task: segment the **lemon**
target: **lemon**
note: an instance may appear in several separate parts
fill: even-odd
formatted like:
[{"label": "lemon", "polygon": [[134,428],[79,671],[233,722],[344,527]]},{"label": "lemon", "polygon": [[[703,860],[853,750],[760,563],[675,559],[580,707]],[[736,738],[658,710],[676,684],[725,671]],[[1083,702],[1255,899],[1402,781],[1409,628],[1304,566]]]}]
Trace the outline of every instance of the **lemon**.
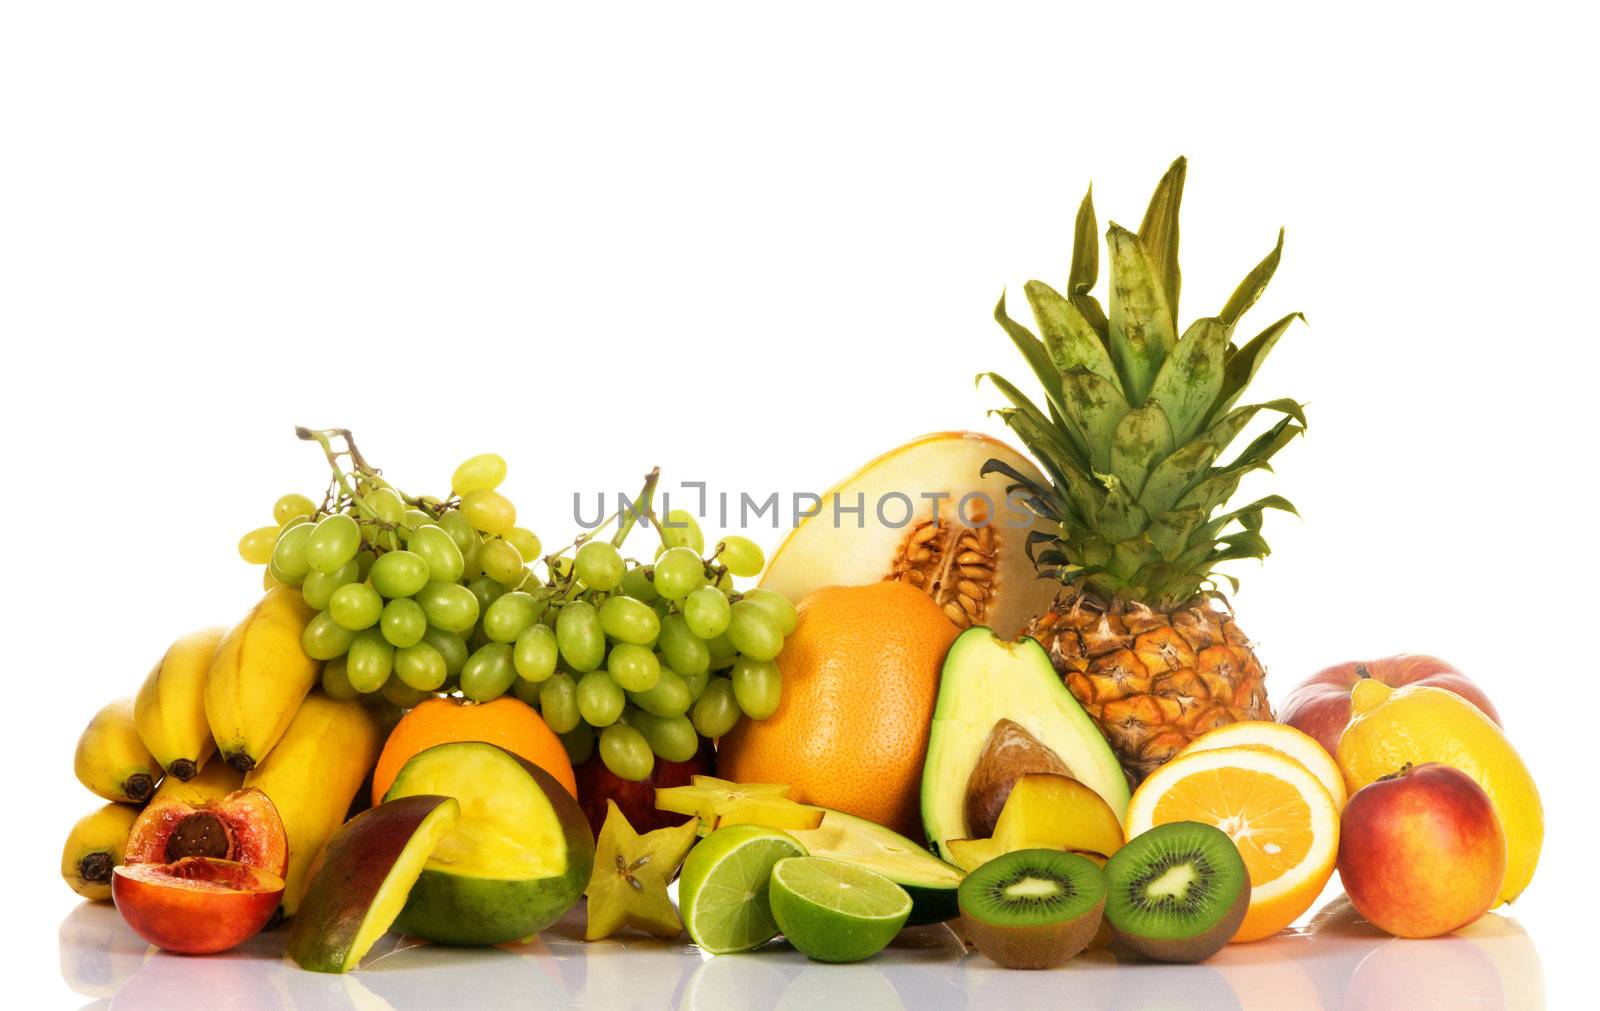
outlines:
[{"label": "lemon", "polygon": [[1537,864],[1544,832],[1542,805],[1533,777],[1502,731],[1475,706],[1446,689],[1416,685],[1395,689],[1374,679],[1362,679],[1352,691],[1352,718],[1339,744],[1337,758],[1350,795],[1381,777],[1397,772],[1407,763],[1439,762],[1456,768],[1472,777],[1489,794],[1507,839],[1507,869],[1499,901],[1511,901],[1529,884]]}]

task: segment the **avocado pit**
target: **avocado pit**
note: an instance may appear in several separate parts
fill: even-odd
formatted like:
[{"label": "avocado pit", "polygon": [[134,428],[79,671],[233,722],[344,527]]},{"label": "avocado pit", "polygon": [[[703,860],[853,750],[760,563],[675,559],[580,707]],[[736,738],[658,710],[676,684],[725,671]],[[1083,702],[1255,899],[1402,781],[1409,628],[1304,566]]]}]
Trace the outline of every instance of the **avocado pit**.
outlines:
[{"label": "avocado pit", "polygon": [[1026,774],[1047,773],[1075,779],[1073,772],[1054,750],[1045,745],[1019,724],[1008,718],[1001,718],[994,724],[968,781],[965,797],[965,816],[971,837],[991,837],[1003,807],[1017,781]]}]

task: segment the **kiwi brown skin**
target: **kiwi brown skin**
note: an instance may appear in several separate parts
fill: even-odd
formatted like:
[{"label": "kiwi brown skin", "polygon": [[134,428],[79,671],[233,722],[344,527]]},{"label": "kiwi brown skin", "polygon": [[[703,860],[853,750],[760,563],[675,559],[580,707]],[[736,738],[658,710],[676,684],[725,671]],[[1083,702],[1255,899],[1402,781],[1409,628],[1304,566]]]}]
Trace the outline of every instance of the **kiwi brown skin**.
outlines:
[{"label": "kiwi brown skin", "polygon": [[1115,923],[1109,923],[1115,939],[1114,954],[1120,948],[1150,960],[1171,963],[1196,963],[1206,960],[1224,947],[1237,931],[1249,908],[1251,888],[1247,879],[1227,914],[1210,929],[1194,937],[1178,939],[1163,939],[1146,937],[1119,929]]},{"label": "kiwi brown skin", "polygon": [[1015,969],[1048,969],[1060,966],[1082,952],[1095,937],[1101,926],[1105,902],[1103,898],[1095,906],[1074,918],[1054,923],[1027,925],[1004,925],[987,923],[963,907],[961,923],[967,937],[982,954],[1003,967]]}]

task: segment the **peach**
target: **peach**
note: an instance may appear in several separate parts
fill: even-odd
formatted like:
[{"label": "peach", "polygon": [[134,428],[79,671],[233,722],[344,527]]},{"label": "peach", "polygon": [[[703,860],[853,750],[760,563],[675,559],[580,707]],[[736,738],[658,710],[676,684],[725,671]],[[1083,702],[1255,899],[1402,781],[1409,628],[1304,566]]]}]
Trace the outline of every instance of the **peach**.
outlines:
[{"label": "peach", "polygon": [[193,805],[181,800],[154,801],[142,812],[129,831],[122,862],[167,864],[188,856],[205,857],[247,864],[281,877],[287,869],[287,836],[275,805],[260,789],[244,788],[212,802]]},{"label": "peach", "polygon": [[1487,794],[1472,778],[1457,769],[1438,763],[1408,764],[1398,772],[1369,784],[1351,797],[1343,813],[1337,870],[1354,909],[1376,926],[1398,937],[1423,938],[1444,934],[1473,922],[1496,902],[1506,871],[1507,840]]},{"label": "peach", "polygon": [[260,931],[276,911],[285,883],[277,874],[238,862],[190,855],[168,864],[123,864],[114,869],[112,889],[115,906],[132,929],[143,939],[163,949],[180,954],[207,954],[231,949]]}]

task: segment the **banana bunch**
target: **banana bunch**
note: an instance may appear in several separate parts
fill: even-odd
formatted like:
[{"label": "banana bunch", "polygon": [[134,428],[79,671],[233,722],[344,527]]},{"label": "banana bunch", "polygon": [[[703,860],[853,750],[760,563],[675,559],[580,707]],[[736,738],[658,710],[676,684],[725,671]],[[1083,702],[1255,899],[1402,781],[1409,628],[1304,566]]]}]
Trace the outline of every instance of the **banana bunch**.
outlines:
[{"label": "banana bunch", "polygon": [[307,885],[307,873],[315,857],[344,822],[352,802],[377,760],[384,737],[380,716],[360,700],[337,701],[318,691],[306,695],[282,736],[270,753],[244,776],[243,786],[263,790],[277,809],[287,835],[289,860],[282,902],[283,916],[293,916]]},{"label": "banana bunch", "polygon": [[209,628],[180,638],[171,646],[147,676],[134,701],[134,720],[138,735],[148,750],[169,776],[186,781],[198,774],[216,748],[205,712],[205,684],[225,628]]},{"label": "banana bunch", "polygon": [[315,614],[295,587],[279,586],[270,590],[250,612],[221,639],[205,680],[203,706],[209,730],[226,763],[246,774],[263,761],[284,735],[307,693],[318,680],[321,666],[301,649],[302,630]]},{"label": "banana bunch", "polygon": [[113,868],[122,863],[125,846],[130,830],[139,813],[138,808],[112,802],[83,817],[73,826],[62,852],[61,876],[78,894],[95,901],[110,901]]},{"label": "banana bunch", "polygon": [[107,800],[141,805],[150,798],[162,776],[162,769],[141,739],[136,729],[133,702],[126,698],[109,703],[96,713],[80,737],[75,751],[74,770],[81,783],[95,794]]}]

